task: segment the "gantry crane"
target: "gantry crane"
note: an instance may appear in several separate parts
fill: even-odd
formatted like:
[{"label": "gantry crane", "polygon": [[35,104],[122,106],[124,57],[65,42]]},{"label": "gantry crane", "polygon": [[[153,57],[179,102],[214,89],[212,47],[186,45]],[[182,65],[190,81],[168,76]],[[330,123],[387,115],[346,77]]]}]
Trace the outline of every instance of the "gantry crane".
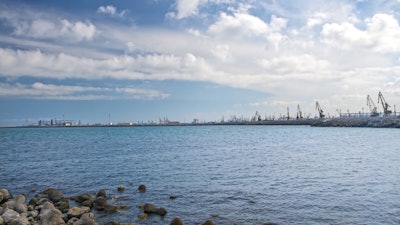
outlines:
[{"label": "gantry crane", "polygon": [[376,106],[372,100],[373,99],[369,96],[371,95],[367,95],[367,106],[369,107],[371,114],[370,113],[371,117],[375,117],[379,115],[377,111],[377,107]]},{"label": "gantry crane", "polygon": [[296,118],[299,119],[303,119],[302,110],[301,112],[300,107],[298,103],[297,110],[297,114]]},{"label": "gantry crane", "polygon": [[379,91],[378,98],[378,103],[381,103],[384,111],[384,115],[386,116],[392,113],[392,111],[388,109],[390,106],[385,100],[382,93],[380,92]]},{"label": "gantry crane", "polygon": [[317,109],[319,113],[319,117],[322,119],[326,116],[323,114],[323,110],[322,110],[318,101],[316,103],[316,109]]}]

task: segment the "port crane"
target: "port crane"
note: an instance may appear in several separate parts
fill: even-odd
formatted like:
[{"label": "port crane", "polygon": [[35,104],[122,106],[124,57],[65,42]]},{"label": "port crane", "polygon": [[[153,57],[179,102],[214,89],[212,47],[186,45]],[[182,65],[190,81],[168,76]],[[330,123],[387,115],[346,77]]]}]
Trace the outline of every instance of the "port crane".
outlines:
[{"label": "port crane", "polygon": [[317,100],[316,105],[316,109],[318,110],[319,114],[319,116],[321,119],[325,117],[325,114],[324,116],[323,111],[321,107],[320,106],[319,102]]},{"label": "port crane", "polygon": [[377,112],[377,108],[373,101],[372,102],[372,98],[369,96],[371,95],[367,95],[367,105],[369,108],[371,112],[371,117],[375,117],[379,115]]},{"label": "port crane", "polygon": [[392,111],[388,109],[390,106],[385,100],[382,93],[380,92],[379,91],[378,98],[378,104],[381,103],[384,111],[384,115],[386,116],[392,113]]},{"label": "port crane", "polygon": [[300,107],[298,103],[297,110],[297,114],[296,118],[299,119],[303,119],[302,110],[301,112]]}]

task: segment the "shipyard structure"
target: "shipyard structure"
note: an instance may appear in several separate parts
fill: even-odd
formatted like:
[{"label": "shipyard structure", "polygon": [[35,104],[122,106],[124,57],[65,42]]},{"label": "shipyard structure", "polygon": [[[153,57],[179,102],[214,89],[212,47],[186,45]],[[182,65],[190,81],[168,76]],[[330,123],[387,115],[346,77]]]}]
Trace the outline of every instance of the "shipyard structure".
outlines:
[{"label": "shipyard structure", "polygon": [[[180,126],[215,125],[303,125],[327,127],[387,127],[400,128],[400,116],[397,116],[394,105],[394,111],[390,110],[391,106],[386,101],[382,93],[379,91],[377,104],[375,104],[370,95],[367,95],[366,102],[369,112],[362,112],[352,113],[348,111],[343,114],[341,110],[337,110],[337,116],[327,116],[324,111],[323,108],[317,100],[315,104],[316,116],[311,117],[311,114],[304,116],[299,104],[297,107],[296,115],[290,115],[288,106],[286,113],[282,114],[278,117],[272,116],[265,116],[264,119],[258,111],[251,117],[237,116],[232,116],[225,121],[224,116],[220,121],[210,122],[202,121],[195,119],[189,123],[182,123],[178,121],[170,121],[167,117],[161,118],[157,121],[139,122],[135,123],[131,122],[112,123],[110,114],[108,123],[83,124],[79,121],[71,120],[61,120],[53,119],[48,121],[40,120],[37,125],[33,125],[33,127],[83,127],[112,126],[116,127],[137,126]],[[378,112],[378,109],[377,105],[382,105],[383,112]]]}]

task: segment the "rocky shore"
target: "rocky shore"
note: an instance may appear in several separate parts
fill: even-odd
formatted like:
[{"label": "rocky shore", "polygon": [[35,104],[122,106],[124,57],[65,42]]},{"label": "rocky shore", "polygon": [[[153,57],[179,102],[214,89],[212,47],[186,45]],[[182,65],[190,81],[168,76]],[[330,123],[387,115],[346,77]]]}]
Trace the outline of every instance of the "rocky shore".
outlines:
[{"label": "rocky shore", "polygon": [[[53,188],[49,188],[36,195],[28,201],[25,195],[18,195],[14,197],[7,189],[0,189],[0,225],[100,225],[96,220],[94,211],[100,211],[107,215],[114,213],[128,206],[118,206],[111,204],[109,199],[105,190],[100,190],[92,196],[91,194],[85,193],[76,196],[66,197],[58,190]],[[145,220],[149,214],[153,214],[162,217],[168,213],[166,209],[150,203],[146,203],[138,207],[144,212],[136,217],[141,220]],[[133,225],[137,223],[121,223],[111,220],[101,224],[108,225]],[[176,217],[168,224],[173,225],[180,225],[184,224],[182,218]],[[136,191],[142,192],[146,191],[146,185],[140,185]],[[202,225],[213,225],[213,221],[207,220]],[[118,186],[118,191],[125,191],[125,186]],[[174,199],[175,195],[169,198]]]}]

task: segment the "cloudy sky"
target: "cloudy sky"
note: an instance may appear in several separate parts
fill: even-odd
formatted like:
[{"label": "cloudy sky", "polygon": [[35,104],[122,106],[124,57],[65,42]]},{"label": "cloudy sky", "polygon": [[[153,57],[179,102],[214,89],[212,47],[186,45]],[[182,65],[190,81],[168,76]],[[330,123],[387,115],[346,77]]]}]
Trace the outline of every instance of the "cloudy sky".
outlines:
[{"label": "cloudy sky", "polygon": [[0,5],[0,125],[21,125],[54,118],[80,120],[84,123],[107,123],[110,115],[113,122],[157,120],[164,117],[183,122],[190,122],[195,118],[206,121],[218,121],[222,118],[228,119],[234,116],[251,117],[257,110],[264,116],[285,114],[287,107],[294,115],[298,103],[306,115],[316,116],[315,102],[319,101],[324,111],[332,115],[337,114],[337,110],[354,112],[367,111],[366,96],[370,94],[376,105],[379,90],[393,109],[400,101],[400,0],[339,0],[335,1],[315,0],[263,0],[144,0],[138,1],[74,0],[64,1],[42,0],[1,0]]}]

